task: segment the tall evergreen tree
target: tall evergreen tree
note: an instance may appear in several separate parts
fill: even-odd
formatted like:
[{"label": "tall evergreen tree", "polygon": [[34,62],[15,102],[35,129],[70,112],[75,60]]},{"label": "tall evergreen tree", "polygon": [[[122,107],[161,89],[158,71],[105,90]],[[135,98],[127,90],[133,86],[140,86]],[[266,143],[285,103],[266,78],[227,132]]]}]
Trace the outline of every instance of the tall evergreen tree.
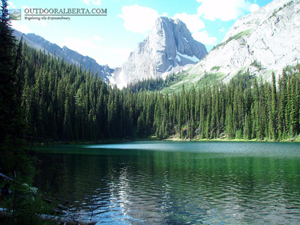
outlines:
[{"label": "tall evergreen tree", "polygon": [[17,70],[21,59],[22,43],[21,41],[15,53],[16,48],[15,41],[12,35],[12,30],[10,27],[10,22],[8,17],[7,0],[2,0],[2,7],[0,21],[0,100],[0,137],[0,148],[1,152],[0,163],[1,172],[9,174],[17,174],[27,172],[31,173],[31,167],[27,157],[26,157],[24,145],[24,135],[25,127],[22,109],[21,106],[21,99],[23,87],[22,82],[22,78]]}]

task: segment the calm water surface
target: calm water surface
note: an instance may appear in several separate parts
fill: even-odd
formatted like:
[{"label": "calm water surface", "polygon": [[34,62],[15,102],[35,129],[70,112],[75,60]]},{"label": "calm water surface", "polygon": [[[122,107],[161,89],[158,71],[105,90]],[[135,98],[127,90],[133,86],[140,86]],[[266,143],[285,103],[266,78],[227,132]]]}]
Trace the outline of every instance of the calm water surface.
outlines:
[{"label": "calm water surface", "polygon": [[70,201],[70,209],[81,219],[96,221],[100,224],[300,224],[300,143],[258,143],[236,142],[160,142],[135,142],[118,144],[60,146],[41,147],[37,149],[37,155],[43,161],[40,165],[41,170],[35,184],[44,190],[51,188],[52,193],[56,196]]}]

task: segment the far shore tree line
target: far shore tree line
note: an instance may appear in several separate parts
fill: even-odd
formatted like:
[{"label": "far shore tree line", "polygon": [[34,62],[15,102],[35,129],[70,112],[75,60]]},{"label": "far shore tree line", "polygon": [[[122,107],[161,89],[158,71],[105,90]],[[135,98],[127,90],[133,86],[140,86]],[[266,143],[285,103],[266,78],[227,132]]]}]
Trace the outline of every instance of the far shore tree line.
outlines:
[{"label": "far shore tree line", "polygon": [[[99,77],[65,62],[41,51],[29,47],[25,44],[23,50],[23,60],[18,71],[23,80],[24,84],[22,95],[22,106],[25,112],[26,123],[28,127],[26,135],[29,140],[44,142],[98,141],[100,140],[145,138],[154,135],[161,139],[174,135],[184,139],[204,139],[223,138],[234,139],[281,140],[298,136],[299,132],[299,111],[300,93],[299,89],[300,73],[300,65],[285,68],[277,82],[273,73],[271,83],[263,81],[259,78],[253,78],[247,73],[238,75],[227,84],[220,83],[199,88],[193,87],[186,91],[183,85],[181,92],[177,94],[163,94],[157,91],[153,91],[153,83],[159,82],[146,80],[144,86],[152,89],[135,90],[127,89],[120,90],[115,87],[111,87],[102,81]],[[141,81],[138,85],[144,85]]]}]

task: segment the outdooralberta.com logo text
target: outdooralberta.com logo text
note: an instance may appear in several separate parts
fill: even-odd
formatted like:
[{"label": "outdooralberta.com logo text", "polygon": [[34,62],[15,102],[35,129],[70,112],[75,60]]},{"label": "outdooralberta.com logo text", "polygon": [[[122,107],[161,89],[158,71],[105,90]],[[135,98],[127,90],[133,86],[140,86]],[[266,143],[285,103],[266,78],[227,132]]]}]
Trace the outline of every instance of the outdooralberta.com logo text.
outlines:
[{"label": "outdooralberta.com logo text", "polygon": [[[95,8],[91,9],[83,8],[34,8],[25,8],[24,11],[24,16],[25,20],[30,20],[28,21],[35,20],[70,20],[72,16],[73,17],[80,16],[107,16],[107,9],[105,8]],[[10,14],[11,19],[15,19],[16,16],[12,14]],[[21,18],[21,14],[20,12],[18,19],[19,21]],[[16,14],[15,11],[14,14]]]},{"label": "outdooralberta.com logo text", "polygon": [[107,9],[99,8],[88,9],[86,8],[64,8],[60,9],[56,8],[44,8],[46,9],[38,8],[27,8],[25,9],[24,10],[25,16],[46,16],[44,15],[51,16],[107,16]]}]

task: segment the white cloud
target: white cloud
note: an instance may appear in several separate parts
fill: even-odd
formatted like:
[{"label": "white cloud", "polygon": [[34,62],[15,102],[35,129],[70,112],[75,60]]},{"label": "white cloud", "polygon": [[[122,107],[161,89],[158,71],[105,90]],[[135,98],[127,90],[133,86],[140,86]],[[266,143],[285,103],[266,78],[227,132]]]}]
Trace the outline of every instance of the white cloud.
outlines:
[{"label": "white cloud", "polygon": [[226,30],[223,26],[220,30],[219,28],[219,32],[222,33],[226,32]]},{"label": "white cloud", "polygon": [[204,44],[209,45],[216,45],[217,43],[217,39],[218,38],[214,37],[209,36],[209,35],[206,30],[202,31],[198,31],[193,33],[192,35],[194,39]]},{"label": "white cloud", "polygon": [[[132,6],[124,6],[122,9],[122,14],[118,16],[124,20],[124,26],[126,30],[131,31],[137,33],[146,34],[150,31],[153,26],[155,21],[159,15],[158,12],[150,8],[146,7],[139,6],[136,4]],[[199,31],[205,28],[204,22],[200,19],[198,15],[191,15],[184,12],[183,13],[174,15],[173,19],[179,19],[185,23],[195,39],[205,44],[207,43],[211,44],[215,44],[217,40],[215,37],[210,37],[206,31]],[[130,52],[126,52],[126,59],[128,56]],[[162,15],[167,16],[167,12]]]},{"label": "white cloud", "polygon": [[191,33],[198,31],[206,27],[205,26],[204,22],[198,17],[200,16],[194,15],[190,15],[185,13],[185,12],[181,14],[175,14],[174,19],[179,19],[186,24],[188,29],[189,29]]},{"label": "white cloud", "polygon": [[[124,28],[129,31],[137,33],[146,34],[150,31],[153,26],[155,21],[159,16],[158,12],[150,8],[146,7],[139,6],[137,4],[130,6],[124,6],[122,9],[122,13],[118,16],[124,20]],[[185,23],[192,34],[193,38],[198,41],[204,44],[211,45],[217,45],[217,38],[209,35],[206,30],[201,30],[205,28],[204,22],[199,18],[199,15],[193,15],[182,12],[184,13],[174,15],[173,19],[179,19]],[[118,48],[110,50],[111,53],[115,53],[119,55],[119,58],[123,58],[123,62],[128,58],[129,54],[132,50],[130,49],[116,49]],[[162,15],[167,16],[167,12]]]},{"label": "white cloud", "polygon": [[94,44],[93,38],[82,39],[72,38],[66,37],[68,38],[65,38],[62,45],[65,46],[66,46],[71,49],[74,50],[83,55],[88,55],[90,49],[95,50],[99,47],[95,42]]},{"label": "white cloud", "polygon": [[14,3],[10,1],[9,3],[8,1],[8,8],[11,9],[15,9],[17,7],[13,4]]},{"label": "white cloud", "polygon": [[96,35],[94,35],[92,36],[95,41],[99,42],[105,40],[103,38]]},{"label": "white cloud", "polygon": [[253,4],[246,0],[196,0],[202,4],[198,7],[198,14],[206,19],[213,20],[219,19],[223,21],[225,21],[234,20],[243,15],[259,8],[258,4]]},{"label": "white cloud", "polygon": [[90,2],[92,5],[96,5],[100,6],[101,4],[101,0],[83,0],[84,3],[88,5],[90,5]]},{"label": "white cloud", "polygon": [[31,33],[32,33],[32,32],[29,27],[25,24],[20,22],[21,21],[13,21],[12,19],[11,23],[12,27],[13,28],[21,32],[26,34]]},{"label": "white cloud", "polygon": [[256,4],[252,4],[250,10],[251,13],[257,11],[260,7]]},{"label": "white cloud", "polygon": [[120,47],[116,48],[110,47],[104,44],[99,44],[99,41],[103,41],[105,40],[101,37],[96,35],[92,35],[92,36],[84,39],[78,38],[65,38],[63,42],[59,44],[62,48],[62,46],[66,46],[70,49],[76,51],[81,54],[85,56],[88,56],[96,60],[98,64],[103,65],[107,64],[112,68],[119,66],[121,66],[127,59],[129,55],[133,50],[130,48],[124,48]]},{"label": "white cloud", "polygon": [[134,49],[128,48],[111,48],[113,49],[108,50],[112,53],[119,56],[119,58],[121,58],[120,62],[121,60],[121,62],[125,62],[128,58],[130,54],[133,50]]},{"label": "white cloud", "polygon": [[[119,46],[119,47],[100,46],[95,50],[91,50],[91,54],[88,55],[93,58],[101,65],[103,65],[108,64],[110,68],[121,67],[124,62],[128,59],[130,52],[134,51],[133,50],[133,49],[125,47]],[[100,51],[101,52],[106,54],[99,54]],[[97,51],[98,53],[95,54],[95,51]]]},{"label": "white cloud", "polygon": [[185,12],[181,14],[176,14],[174,17],[174,19],[179,19],[185,23],[192,34],[193,38],[198,41],[204,44],[209,45],[216,45],[217,41],[217,39],[218,38],[209,36],[209,35],[206,30],[201,30],[205,28],[205,26],[204,22],[200,19],[198,15],[192,15],[186,14]]},{"label": "white cloud", "polygon": [[123,13],[118,16],[124,20],[124,28],[129,31],[136,33],[146,34],[153,26],[156,19],[159,15],[158,12],[150,8],[146,7],[138,6],[137,4],[130,6],[125,6],[122,8],[122,12]]}]

